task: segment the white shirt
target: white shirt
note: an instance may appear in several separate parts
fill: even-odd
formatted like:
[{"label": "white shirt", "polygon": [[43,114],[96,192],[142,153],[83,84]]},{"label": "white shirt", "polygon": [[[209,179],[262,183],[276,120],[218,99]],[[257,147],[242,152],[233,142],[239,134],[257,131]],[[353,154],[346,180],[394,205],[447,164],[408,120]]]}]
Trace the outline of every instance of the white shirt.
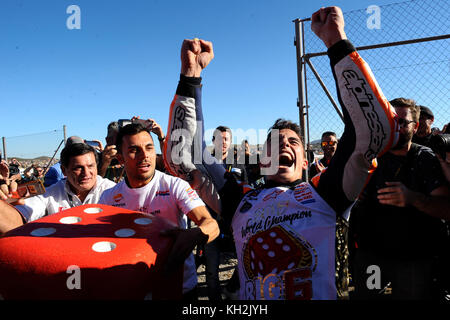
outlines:
[{"label": "white shirt", "polygon": [[[98,203],[124,208],[130,210],[144,212],[168,219],[176,225],[184,229],[186,228],[186,214],[195,208],[201,206],[206,206],[203,202],[187,182],[179,178],[171,176],[156,170],[153,179],[145,186],[138,188],[129,188],[125,181],[121,181],[115,187],[104,192]],[[183,293],[187,292],[195,287],[197,283],[197,276],[194,258],[192,254],[186,260],[184,267],[184,276]]]},{"label": "white shirt", "polygon": [[98,175],[96,184],[87,195],[83,202],[72,192],[66,179],[61,180],[47,188],[44,194],[25,199],[25,205],[17,205],[16,207],[28,223],[48,215],[50,215],[80,205],[97,203],[104,190],[114,187],[115,183],[108,179],[105,179]]}]

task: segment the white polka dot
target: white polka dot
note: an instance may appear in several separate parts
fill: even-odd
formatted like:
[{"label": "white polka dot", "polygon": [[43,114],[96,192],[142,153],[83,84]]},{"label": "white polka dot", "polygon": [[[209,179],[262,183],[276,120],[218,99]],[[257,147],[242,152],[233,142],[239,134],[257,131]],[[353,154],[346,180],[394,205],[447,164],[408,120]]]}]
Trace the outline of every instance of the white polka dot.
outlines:
[{"label": "white polka dot", "polygon": [[269,236],[273,238],[276,237],[277,234],[274,232],[272,232],[268,235],[271,235]]},{"label": "white polka dot", "polygon": [[290,263],[287,267],[288,269],[292,269],[295,265],[295,263],[294,262]]},{"label": "white polka dot", "polygon": [[74,224],[80,222],[81,222],[82,219],[79,217],[73,216],[69,216],[60,219],[59,222],[65,224]]},{"label": "white polka dot", "polygon": [[264,250],[268,250],[269,248],[270,247],[266,244],[263,244],[262,247]]},{"label": "white polka dot", "polygon": [[264,268],[262,263],[261,260],[258,264],[260,270],[264,270],[262,269]]},{"label": "white polka dot", "polygon": [[251,254],[251,258],[254,259],[255,257],[254,251],[253,250],[249,253]]},{"label": "white polka dot", "polygon": [[116,244],[112,242],[106,241],[96,242],[92,247],[92,250],[96,252],[109,252],[115,249],[116,248]]},{"label": "white polka dot", "polygon": [[149,218],[139,218],[134,220],[134,223],[141,225],[147,225],[151,223],[153,221]]},{"label": "white polka dot", "polygon": [[84,209],[84,212],[88,214],[95,214],[99,213],[103,211],[101,208],[91,207],[92,208],[88,208]]},{"label": "white polka dot", "polygon": [[275,257],[275,252],[271,251],[269,251],[268,254],[268,256],[272,258]]},{"label": "white polka dot", "polygon": [[274,268],[271,272],[271,273],[276,274],[277,272],[277,268]]},{"label": "white polka dot", "polygon": [[282,244],[283,242],[284,241],[280,238],[278,238],[274,241],[278,244]]},{"label": "white polka dot", "polygon": [[255,270],[255,266],[253,262],[251,262],[250,267],[251,265],[251,270]]},{"label": "white polka dot", "polygon": [[258,237],[257,240],[258,243],[262,243],[263,241],[264,240],[260,237]]},{"label": "white polka dot", "polygon": [[291,248],[287,245],[283,245],[282,250],[283,248],[283,251],[287,252],[291,250]]},{"label": "white polka dot", "polygon": [[56,232],[56,229],[54,228],[36,228],[38,229],[34,229],[30,234],[33,236],[41,237],[50,235]]},{"label": "white polka dot", "polygon": [[133,236],[136,232],[132,229],[124,228],[125,229],[120,229],[115,232],[115,235],[118,237],[129,237]]}]

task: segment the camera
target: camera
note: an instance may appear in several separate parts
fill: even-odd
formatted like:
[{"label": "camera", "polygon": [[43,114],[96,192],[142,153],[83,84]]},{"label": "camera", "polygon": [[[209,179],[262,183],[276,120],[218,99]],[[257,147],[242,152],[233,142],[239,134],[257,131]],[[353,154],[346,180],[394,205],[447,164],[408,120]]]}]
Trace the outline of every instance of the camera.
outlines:
[{"label": "camera", "polygon": [[148,129],[150,129],[153,123],[153,121],[148,120],[136,119],[132,120],[126,119],[120,119],[119,121],[118,119],[118,124],[119,128],[121,128],[129,124],[134,123],[139,123],[141,124]]},{"label": "camera", "polygon": [[15,175],[20,173],[20,170],[18,166],[14,165],[9,165],[9,177],[11,177]]},{"label": "camera", "polygon": [[432,150],[437,154],[439,154],[444,160],[446,157],[446,152],[450,152],[450,134],[448,133],[443,133],[445,134],[440,134],[434,135],[431,137],[429,145]]},{"label": "camera", "polygon": [[88,144],[88,145],[96,148],[100,148],[100,143],[97,141],[85,140],[85,143]]}]

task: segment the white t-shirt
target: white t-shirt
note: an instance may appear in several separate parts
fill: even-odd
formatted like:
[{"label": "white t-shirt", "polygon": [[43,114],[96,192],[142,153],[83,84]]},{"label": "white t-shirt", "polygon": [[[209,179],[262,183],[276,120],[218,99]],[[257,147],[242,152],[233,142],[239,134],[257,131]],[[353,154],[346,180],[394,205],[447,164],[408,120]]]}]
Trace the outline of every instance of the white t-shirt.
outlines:
[{"label": "white t-shirt", "polygon": [[[179,178],[171,176],[155,170],[155,174],[152,180],[146,185],[140,188],[129,188],[125,181],[118,183],[115,187],[104,192],[100,198],[99,203],[123,208],[130,210],[144,212],[165,218],[172,222],[178,226],[185,229],[187,220],[185,215],[195,208],[201,206],[206,206],[203,202],[187,182]],[[197,276],[194,258],[192,254],[186,260],[184,268],[184,276],[183,293],[187,292],[195,287],[197,283]]]},{"label": "white t-shirt", "polygon": [[17,205],[16,207],[28,223],[48,215],[50,215],[73,207],[85,204],[92,204],[97,203],[104,190],[114,187],[116,184],[110,180],[97,175],[97,181],[95,186],[86,197],[83,202],[71,191],[66,179],[61,180],[47,188],[44,194],[25,199],[25,205]]}]

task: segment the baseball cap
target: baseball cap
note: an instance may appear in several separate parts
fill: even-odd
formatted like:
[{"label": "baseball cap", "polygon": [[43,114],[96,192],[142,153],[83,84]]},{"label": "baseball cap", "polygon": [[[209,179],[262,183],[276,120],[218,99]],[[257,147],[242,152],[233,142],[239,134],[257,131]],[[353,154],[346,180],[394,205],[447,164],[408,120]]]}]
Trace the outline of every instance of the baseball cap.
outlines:
[{"label": "baseball cap", "polygon": [[77,136],[72,136],[68,138],[66,142],[66,146],[73,144],[81,143],[85,143],[84,139],[81,138]]},{"label": "baseball cap", "polygon": [[428,107],[424,106],[420,106],[420,115],[425,115],[430,118],[434,118],[434,115],[432,111]]}]

